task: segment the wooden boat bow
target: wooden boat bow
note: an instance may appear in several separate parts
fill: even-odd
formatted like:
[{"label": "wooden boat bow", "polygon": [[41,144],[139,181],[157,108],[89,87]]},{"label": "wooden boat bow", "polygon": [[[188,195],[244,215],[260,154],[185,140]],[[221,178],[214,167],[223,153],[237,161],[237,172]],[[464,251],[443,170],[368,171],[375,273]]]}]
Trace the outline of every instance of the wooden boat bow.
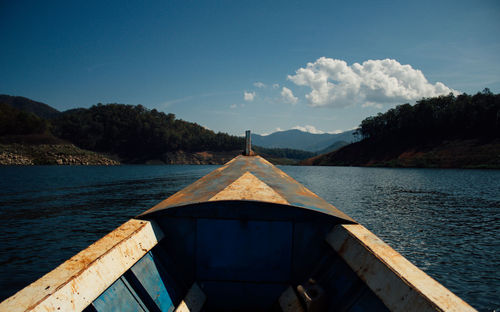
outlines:
[{"label": "wooden boat bow", "polygon": [[354,220],[321,198],[260,156],[247,156],[239,155],[221,167],[217,169],[143,213],[139,217],[144,217],[171,208],[220,200],[258,201],[293,206],[319,212],[345,223],[355,223]]},{"label": "wooden boat bow", "polygon": [[13,296],[0,303],[0,311],[192,311],[406,311],[475,311],[471,306],[412,264],[371,232],[261,157],[253,154],[248,143],[244,155],[239,156],[116,229]]}]

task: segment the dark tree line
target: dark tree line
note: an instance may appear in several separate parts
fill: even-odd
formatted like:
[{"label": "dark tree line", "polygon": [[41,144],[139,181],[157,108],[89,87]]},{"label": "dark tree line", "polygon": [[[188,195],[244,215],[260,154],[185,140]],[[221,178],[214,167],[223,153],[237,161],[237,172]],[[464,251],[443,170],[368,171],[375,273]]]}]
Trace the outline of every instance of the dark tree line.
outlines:
[{"label": "dark tree line", "polygon": [[56,117],[60,112],[52,107],[44,103],[35,101],[24,97],[18,96],[9,96],[11,95],[0,94],[0,103],[6,104],[19,110],[24,112],[31,113],[41,118],[50,119]]},{"label": "dark tree line", "polygon": [[47,132],[49,128],[49,122],[31,113],[19,110],[9,105],[4,103],[0,103],[0,136],[11,135],[43,134]]},{"label": "dark tree line", "polygon": [[165,114],[154,109],[150,110],[140,105],[109,104],[105,105],[97,104],[88,109],[76,109],[64,112],[57,118],[52,121],[55,135],[61,138],[69,140],[82,148],[103,152],[114,153],[126,158],[145,158],[159,156],[165,152],[181,150],[192,152],[208,150],[215,151],[224,151],[238,149],[243,149],[245,139],[222,133],[216,133],[197,124],[176,119],[174,114]]},{"label": "dark tree line", "polygon": [[443,140],[464,139],[491,139],[500,137],[500,94],[492,94],[488,88],[482,92],[474,95],[461,94],[455,97],[453,94],[420,100],[414,105],[406,104],[400,105],[376,116],[369,117],[362,121],[358,131],[364,138],[390,143],[407,144],[420,144],[430,142],[439,142]]},{"label": "dark tree line", "polygon": [[307,151],[291,149],[287,148],[268,148],[257,146],[253,146],[252,149],[258,154],[268,155],[274,157],[280,158],[284,158],[296,160],[301,160],[312,157],[317,154],[312,152]]},{"label": "dark tree line", "polygon": [[[29,142],[45,142],[47,138],[55,139],[60,138],[70,142],[82,148],[95,151],[116,154],[125,159],[137,161],[160,157],[167,152],[182,150],[187,152],[210,151],[226,151],[243,150],[244,144],[244,138],[221,133],[216,133],[197,124],[176,119],[174,114],[165,114],[154,109],[150,110],[140,105],[108,104],[97,104],[88,109],[83,108],[73,109],[61,113],[45,104],[33,101],[22,97],[0,96],[0,136],[25,135],[40,135]],[[274,149],[255,147],[258,153],[280,158],[303,159],[315,155],[308,152],[290,149]],[[58,112],[50,119],[45,119],[31,112]],[[19,138],[20,142],[27,141]]]}]

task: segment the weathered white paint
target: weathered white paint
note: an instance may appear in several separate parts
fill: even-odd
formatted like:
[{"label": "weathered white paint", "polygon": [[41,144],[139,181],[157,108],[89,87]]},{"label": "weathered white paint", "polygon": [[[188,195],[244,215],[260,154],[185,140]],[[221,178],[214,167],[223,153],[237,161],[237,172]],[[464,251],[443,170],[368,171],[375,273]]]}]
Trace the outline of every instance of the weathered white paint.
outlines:
[{"label": "weathered white paint", "polygon": [[251,173],[247,171],[236,180],[221,191],[208,200],[210,201],[221,200],[253,200],[264,201],[282,204],[289,204],[286,200],[268,185],[260,180]]},{"label": "weathered white paint", "polygon": [[194,283],[188,292],[185,298],[179,305],[174,312],[200,312],[206,299],[206,296],[197,284],[198,283]]},{"label": "weathered white paint", "polygon": [[289,286],[281,295],[279,298],[279,304],[283,312],[303,312],[305,311],[301,304],[299,299],[297,295],[291,286]]},{"label": "weathered white paint", "polygon": [[0,305],[0,311],[80,311],[84,309],[127,270],[157,244],[164,235],[154,222],[131,219],[116,229],[74,256],[41,278],[4,301]]},{"label": "weathered white paint", "polygon": [[367,285],[384,303],[392,311],[477,311],[464,301],[419,269],[375,235],[359,224],[352,225],[337,225],[327,236],[327,241]]}]

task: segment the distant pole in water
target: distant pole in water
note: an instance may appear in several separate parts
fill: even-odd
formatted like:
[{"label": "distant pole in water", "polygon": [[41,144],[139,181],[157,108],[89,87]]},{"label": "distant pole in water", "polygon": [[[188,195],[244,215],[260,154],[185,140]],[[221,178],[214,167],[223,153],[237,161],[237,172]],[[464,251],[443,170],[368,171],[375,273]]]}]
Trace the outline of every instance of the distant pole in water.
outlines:
[{"label": "distant pole in water", "polygon": [[251,132],[252,131],[248,130],[246,132],[246,141],[244,155],[246,156],[250,156],[254,155],[254,154],[251,148]]}]

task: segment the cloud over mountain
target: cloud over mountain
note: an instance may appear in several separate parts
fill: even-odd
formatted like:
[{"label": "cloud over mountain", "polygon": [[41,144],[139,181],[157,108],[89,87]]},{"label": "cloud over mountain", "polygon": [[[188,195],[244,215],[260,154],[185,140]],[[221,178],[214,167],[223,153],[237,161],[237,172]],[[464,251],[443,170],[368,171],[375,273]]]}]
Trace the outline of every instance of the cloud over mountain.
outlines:
[{"label": "cloud over mountain", "polygon": [[311,106],[316,107],[322,106],[339,107],[345,107],[350,105],[377,106],[388,103],[401,103],[407,101],[414,101],[422,98],[448,94],[452,92],[456,94],[460,93],[439,82],[433,84],[429,83],[422,72],[409,65],[403,65],[394,59],[374,60],[367,60],[361,64],[355,63],[350,66],[343,60],[321,57],[312,63],[308,63],[305,68],[299,68],[294,75],[289,75],[288,79],[297,85],[310,87],[312,91],[305,96]]},{"label": "cloud over mountain", "polygon": [[299,126],[298,125],[291,128],[292,129],[296,129],[301,131],[310,133],[315,134],[322,134],[326,132],[322,131],[311,125]]}]

